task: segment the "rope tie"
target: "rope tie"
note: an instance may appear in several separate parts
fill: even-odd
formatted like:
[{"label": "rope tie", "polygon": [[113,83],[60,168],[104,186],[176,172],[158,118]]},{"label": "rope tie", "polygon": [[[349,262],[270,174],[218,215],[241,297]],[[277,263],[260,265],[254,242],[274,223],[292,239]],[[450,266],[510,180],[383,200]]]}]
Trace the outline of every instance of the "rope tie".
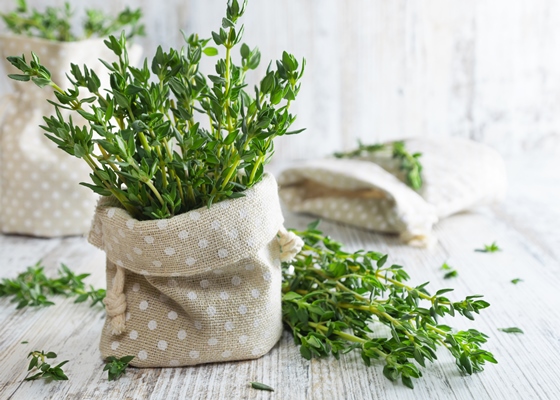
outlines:
[{"label": "rope tie", "polygon": [[116,273],[111,290],[107,292],[104,302],[107,314],[111,319],[112,335],[120,335],[125,329],[125,313],[127,306],[125,293],[123,293],[125,281],[125,272],[123,267],[116,266]]},{"label": "rope tie", "polygon": [[293,260],[303,247],[304,243],[302,239],[294,233],[286,230],[283,226],[278,233],[278,242],[280,246],[280,260],[283,262],[288,262]]}]

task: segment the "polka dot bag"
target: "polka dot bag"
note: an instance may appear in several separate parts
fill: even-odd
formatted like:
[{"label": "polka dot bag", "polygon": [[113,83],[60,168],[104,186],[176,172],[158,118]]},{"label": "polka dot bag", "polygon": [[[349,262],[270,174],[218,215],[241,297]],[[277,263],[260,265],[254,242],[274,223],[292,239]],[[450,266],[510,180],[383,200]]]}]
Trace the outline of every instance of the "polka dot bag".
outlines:
[{"label": "polka dot bag", "polygon": [[191,365],[203,363],[257,358],[268,352],[280,338],[282,330],[281,311],[281,260],[289,260],[300,250],[303,243],[300,238],[284,230],[276,183],[272,176],[266,174],[262,181],[247,191],[245,197],[225,201],[164,220],[138,221],[108,198],[102,199],[97,208],[89,238],[90,242],[107,253],[107,297],[105,301],[108,316],[102,334],[100,348],[103,357],[135,355],[132,365],[139,367],[162,367]]},{"label": "polka dot bag", "polygon": [[[4,100],[5,111],[0,129],[0,158],[2,165],[0,169],[0,227],[2,232],[47,237],[52,237],[83,234],[89,229],[97,197],[90,189],[80,186],[79,182],[89,182],[90,169],[83,160],[70,157],[45,136],[39,125],[44,125],[43,116],[55,114],[54,107],[45,99],[56,100],[49,87],[41,89],[31,83],[13,85],[14,93],[8,95]],[[97,59],[113,60],[114,56],[101,39],[64,43],[20,36],[0,36],[0,47],[6,73],[19,73],[6,59],[7,56],[24,54],[27,60],[31,59],[31,51],[35,52],[51,73],[53,81],[64,86],[67,82],[66,74],[70,69],[70,63],[87,64],[101,77],[104,67]],[[142,50],[136,46],[131,49],[130,60],[138,60]]]},{"label": "polka dot bag", "polygon": [[399,234],[403,241],[413,246],[428,247],[437,241],[432,231],[433,225],[440,219],[477,206],[491,204],[502,200],[505,194],[507,182],[504,162],[497,152],[485,145],[461,138],[417,138],[404,141],[409,153],[422,153],[421,157],[423,186],[416,192],[405,183],[405,176],[400,167],[400,161],[393,158],[391,152],[378,152],[355,159],[338,159],[332,158],[308,161],[286,169],[279,178],[281,188],[280,195],[288,210],[308,213],[359,227],[382,232]]}]

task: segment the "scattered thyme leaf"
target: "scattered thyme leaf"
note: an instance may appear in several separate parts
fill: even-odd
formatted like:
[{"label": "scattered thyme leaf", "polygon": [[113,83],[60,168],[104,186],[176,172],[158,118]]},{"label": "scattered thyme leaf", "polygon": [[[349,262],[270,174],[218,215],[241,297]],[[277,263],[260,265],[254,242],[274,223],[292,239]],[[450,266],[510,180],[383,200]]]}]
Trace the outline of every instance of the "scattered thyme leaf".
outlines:
[{"label": "scattered thyme leaf", "polygon": [[484,248],[482,249],[475,249],[476,252],[491,253],[499,251],[501,251],[501,250],[496,243],[496,242],[491,243],[493,244],[488,245],[484,245]]},{"label": "scattered thyme leaf", "polygon": [[508,333],[517,333],[524,334],[524,331],[517,327],[511,327],[507,328],[498,328],[498,330]]},{"label": "scattered thyme leaf", "polygon": [[61,381],[59,380],[68,380],[68,379],[61,367],[69,362],[66,360],[53,366],[46,362],[47,359],[53,359],[57,357],[57,354],[53,352],[46,352],[37,350],[29,353],[28,358],[31,357],[28,367],[28,375],[32,373],[34,375],[28,376],[23,380],[30,381],[41,379]]},{"label": "scattered thyme leaf", "polygon": [[525,280],[518,278],[514,278],[516,279],[512,279],[511,282],[511,283],[516,284],[517,284],[524,281]]},{"label": "scattered thyme leaf", "polygon": [[444,275],[444,279],[448,279],[457,277],[458,275],[458,271],[454,270],[448,272]]},{"label": "scattered thyme leaf", "polygon": [[134,356],[125,356],[118,359],[113,356],[107,357],[107,362],[104,367],[103,371],[108,371],[108,380],[111,381],[117,380],[120,376],[124,374],[126,369],[131,361],[136,357]]},{"label": "scattered thyme leaf", "polygon": [[10,279],[4,278],[0,283],[0,297],[7,296],[12,298],[12,302],[17,303],[17,309],[29,306],[34,307],[41,307],[54,305],[50,298],[56,295],[62,295],[68,297],[78,296],[75,302],[91,301],[91,306],[102,302],[106,293],[105,289],[96,289],[91,286],[87,289],[83,280],[89,276],[89,274],[76,274],[62,263],[57,278],[48,278],[44,273],[44,268],[40,261],[33,266],[28,267],[26,271],[21,273],[14,279]]},{"label": "scattered thyme leaf", "polygon": [[27,344],[30,342],[26,341],[22,341],[21,344]]},{"label": "scattered thyme leaf", "polygon": [[[442,289],[431,295],[427,289],[428,282],[415,286],[406,285],[409,276],[402,266],[388,263],[387,255],[373,251],[345,252],[342,244],[324,235],[314,223],[303,231],[293,231],[305,241],[305,246],[292,262],[282,264],[283,274],[282,303],[283,321],[292,332],[296,344],[300,345],[300,354],[307,359],[332,355],[338,359],[340,355],[355,350],[360,351],[363,362],[368,366],[378,360],[384,363],[383,375],[391,381],[401,380],[405,386],[413,388],[413,380],[422,376],[421,367],[436,360],[436,349],[441,346],[447,348],[455,359],[458,369],[467,374],[482,371],[486,362],[497,363],[492,354],[481,347],[487,340],[488,336],[474,329],[459,332],[438,322],[441,317],[461,315],[473,321],[475,315],[490,305],[478,295],[469,296],[459,301],[453,301],[446,296],[454,289]],[[372,322],[383,324],[389,328],[390,334],[384,337],[372,337]]]},{"label": "scattered thyme leaf", "polygon": [[262,383],[256,382],[250,382],[252,388],[260,390],[269,391],[274,392],[274,389],[271,387]]}]

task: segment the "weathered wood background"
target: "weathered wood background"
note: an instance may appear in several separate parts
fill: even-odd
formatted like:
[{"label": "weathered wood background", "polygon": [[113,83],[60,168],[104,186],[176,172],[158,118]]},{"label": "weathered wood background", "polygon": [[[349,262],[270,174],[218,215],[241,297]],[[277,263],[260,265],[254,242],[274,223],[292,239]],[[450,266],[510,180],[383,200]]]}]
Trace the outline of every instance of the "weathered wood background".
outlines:
[{"label": "weathered wood background", "polygon": [[[309,129],[297,139],[279,140],[276,161],[315,156],[354,146],[357,138],[370,142],[410,136],[464,136],[488,143],[508,156],[531,148],[560,153],[560,3],[554,0],[471,0],[252,0],[245,18],[247,43],[261,47],[264,61],[278,57],[284,49],[308,60],[308,68],[301,94],[294,109],[299,116],[298,125]],[[226,0],[91,0],[87,2],[71,1],[78,12],[86,5],[116,11],[126,4],[144,9],[148,36],[140,41],[149,56],[157,45],[180,46],[182,37],[179,31],[198,32],[205,36],[218,27],[225,8]],[[27,0],[31,5],[62,4],[64,0]],[[1,0],[0,11],[13,9],[15,1]],[[8,84],[2,80],[0,91],[5,92]]]}]

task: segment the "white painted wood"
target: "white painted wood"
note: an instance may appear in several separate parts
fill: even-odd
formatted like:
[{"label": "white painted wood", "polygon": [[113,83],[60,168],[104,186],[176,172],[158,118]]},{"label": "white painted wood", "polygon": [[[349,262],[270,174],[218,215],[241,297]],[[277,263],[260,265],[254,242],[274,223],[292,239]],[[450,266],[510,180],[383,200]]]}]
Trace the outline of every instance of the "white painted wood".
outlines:
[{"label": "white painted wood", "polygon": [[[303,359],[288,333],[271,352],[258,360],[164,369],[129,369],[124,377],[117,382],[107,382],[97,347],[104,316],[103,310],[60,298],[51,308],[17,310],[4,298],[0,302],[0,399],[119,399],[123,398],[144,399],[398,399],[557,399],[560,388],[558,360],[560,356],[560,295],[560,238],[557,227],[560,216],[560,179],[552,168],[554,161],[538,155],[509,161],[511,188],[506,204],[460,214],[443,221],[435,227],[440,243],[430,251],[403,246],[396,237],[381,235],[327,222],[321,224],[324,230],[353,250],[367,248],[389,253],[392,261],[405,265],[415,283],[431,281],[430,288],[454,287],[453,299],[480,292],[492,305],[472,323],[462,319],[449,319],[448,324],[462,329],[474,327],[490,335],[487,347],[500,362],[473,376],[463,376],[457,370],[451,357],[443,351],[438,352],[439,361],[425,369],[414,390],[390,382],[383,377],[380,363],[365,368],[358,354],[348,354],[338,361],[333,358],[308,361]],[[89,281],[96,286],[104,285],[104,255],[80,238],[43,240],[12,236],[0,236],[1,277],[12,276],[42,257],[50,273],[54,273],[59,263],[64,262],[76,271],[93,273]],[[57,351],[60,360],[69,359],[66,369],[70,380],[66,382],[22,382],[27,364],[26,355],[35,348]],[[459,271],[459,278],[444,281],[440,265],[446,261]],[[495,240],[504,250],[494,254],[475,253],[474,249]],[[286,225],[302,229],[312,218],[288,214]],[[265,393],[249,388],[249,381],[259,381],[275,387],[275,393]],[[517,326],[526,331],[524,335],[505,334],[496,328]],[[509,281],[515,277],[525,281],[515,286]]]},{"label": "white painted wood", "polygon": [[[428,0],[251,0],[246,17],[246,41],[262,50],[264,64],[287,50],[308,60],[308,67],[302,90],[293,110],[298,114],[298,127],[308,127],[307,131],[295,138],[277,140],[276,161],[314,157],[353,147],[359,138],[368,143],[410,136],[464,136],[490,144],[505,154],[516,154],[529,149],[538,149],[555,154],[560,154],[560,97],[560,33],[560,3],[554,0],[496,0],[492,1]],[[181,29],[207,36],[219,27],[226,0],[91,0],[87,2],[72,2],[77,12],[87,6],[116,11],[126,5],[144,8],[148,37],[139,40],[150,56],[158,44],[168,47],[182,45]],[[33,5],[62,4],[65,0],[28,0]],[[10,0],[2,0],[0,11],[10,10],[14,5]],[[0,78],[0,94],[8,91],[8,83]]]}]

